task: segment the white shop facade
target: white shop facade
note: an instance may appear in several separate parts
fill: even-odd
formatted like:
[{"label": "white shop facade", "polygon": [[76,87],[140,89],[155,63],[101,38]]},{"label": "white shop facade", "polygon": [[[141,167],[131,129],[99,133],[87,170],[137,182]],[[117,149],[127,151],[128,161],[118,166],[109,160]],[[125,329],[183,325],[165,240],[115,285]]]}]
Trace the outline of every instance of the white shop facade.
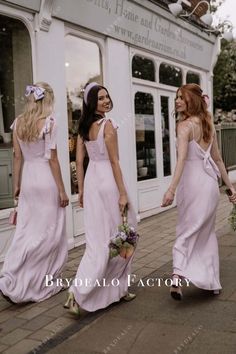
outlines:
[{"label": "white shop facade", "polygon": [[201,85],[205,93],[212,97],[212,73],[219,49],[219,41],[215,36],[206,34],[197,26],[181,19],[174,18],[168,10],[150,1],[136,0],[66,0],[13,0],[0,2],[0,90],[1,94],[0,123],[0,262],[2,262],[13,235],[14,229],[8,225],[8,217],[13,206],[12,183],[12,142],[9,128],[13,120],[22,110],[26,84],[39,81],[46,81],[53,87],[56,99],[55,114],[59,126],[58,151],[64,180],[71,203],[67,210],[67,229],[69,248],[83,243],[83,210],[77,205],[78,193],[74,172],[75,149],[78,120],[81,114],[82,98],[81,89],[87,81],[97,81],[108,88],[115,108],[109,114],[119,125],[119,141],[120,159],[123,171],[138,219],[153,215],[161,211],[161,200],[173,173],[176,160],[175,143],[175,119],[173,115],[175,94],[177,87],[186,82],[195,82]]}]

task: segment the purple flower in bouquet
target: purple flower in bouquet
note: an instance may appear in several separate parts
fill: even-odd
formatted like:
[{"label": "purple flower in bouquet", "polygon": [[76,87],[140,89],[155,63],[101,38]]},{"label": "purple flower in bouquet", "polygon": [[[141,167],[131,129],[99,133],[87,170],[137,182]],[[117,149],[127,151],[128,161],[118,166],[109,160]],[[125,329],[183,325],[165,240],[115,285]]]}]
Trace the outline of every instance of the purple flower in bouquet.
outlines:
[{"label": "purple flower in bouquet", "polygon": [[118,231],[115,236],[111,241],[109,245],[110,249],[110,259],[119,255],[124,258],[128,258],[132,256],[137,245],[138,240],[139,236],[135,229],[127,223],[122,224],[118,226]]}]

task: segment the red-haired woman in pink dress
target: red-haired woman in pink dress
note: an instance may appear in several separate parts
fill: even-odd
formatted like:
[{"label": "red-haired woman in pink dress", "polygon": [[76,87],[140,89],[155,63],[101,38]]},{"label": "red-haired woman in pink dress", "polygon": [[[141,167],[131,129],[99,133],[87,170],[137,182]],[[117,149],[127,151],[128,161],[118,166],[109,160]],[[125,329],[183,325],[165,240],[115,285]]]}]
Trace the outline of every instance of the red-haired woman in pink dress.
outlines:
[{"label": "red-haired woman in pink dress", "polygon": [[219,276],[219,265],[218,244],[215,232],[215,225],[216,213],[219,197],[218,177],[221,176],[226,185],[232,191],[231,202],[236,202],[236,192],[228,177],[226,170],[218,149],[216,134],[210,113],[207,110],[206,96],[197,84],[186,84],[178,89],[176,97],[176,111],[179,117],[177,128],[177,148],[178,158],[173,178],[167,191],[164,196],[162,206],[164,207],[172,204],[177,186],[177,198],[178,220],[176,232],[176,240],[173,249],[173,285],[171,289],[171,295],[174,299],[181,300],[182,294],[179,278],[183,277],[188,279],[196,286],[202,289],[211,290],[218,294],[221,287]]}]

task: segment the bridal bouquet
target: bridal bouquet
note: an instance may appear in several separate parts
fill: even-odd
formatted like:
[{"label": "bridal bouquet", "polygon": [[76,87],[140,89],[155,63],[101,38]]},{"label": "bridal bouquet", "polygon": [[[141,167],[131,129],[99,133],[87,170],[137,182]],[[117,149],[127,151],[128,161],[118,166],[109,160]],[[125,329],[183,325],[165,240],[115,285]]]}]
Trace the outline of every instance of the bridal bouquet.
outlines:
[{"label": "bridal bouquet", "polygon": [[110,251],[110,259],[119,255],[123,258],[128,258],[132,256],[137,245],[139,235],[132,226],[129,225],[126,220],[123,219],[123,223],[122,224],[118,226],[118,231],[115,236],[111,241],[109,245]]},{"label": "bridal bouquet", "polygon": [[[233,231],[236,231],[236,205],[234,204],[232,209],[229,215],[228,220],[231,227]],[[226,189],[225,191],[228,196],[231,196],[232,194],[231,190],[230,189]]]},{"label": "bridal bouquet", "polygon": [[236,232],[236,205],[234,204],[229,216],[228,219],[230,225],[234,232],[235,230]]}]

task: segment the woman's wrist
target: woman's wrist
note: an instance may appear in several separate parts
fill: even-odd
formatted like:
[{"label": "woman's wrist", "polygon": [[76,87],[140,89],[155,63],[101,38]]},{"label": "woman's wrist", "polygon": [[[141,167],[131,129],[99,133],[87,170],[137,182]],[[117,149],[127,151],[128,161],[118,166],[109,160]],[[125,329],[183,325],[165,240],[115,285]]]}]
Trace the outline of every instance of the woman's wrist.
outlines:
[{"label": "woman's wrist", "polygon": [[236,191],[233,185],[229,188],[234,194]]},{"label": "woman's wrist", "polygon": [[229,183],[225,183],[228,189],[232,190],[236,190],[235,189],[232,183],[231,182]]},{"label": "woman's wrist", "polygon": [[126,192],[122,192],[121,194],[120,192],[120,197],[127,197],[127,193]]},{"label": "woman's wrist", "polygon": [[173,187],[170,187],[169,186],[168,191],[174,195],[175,195],[175,189]]}]

